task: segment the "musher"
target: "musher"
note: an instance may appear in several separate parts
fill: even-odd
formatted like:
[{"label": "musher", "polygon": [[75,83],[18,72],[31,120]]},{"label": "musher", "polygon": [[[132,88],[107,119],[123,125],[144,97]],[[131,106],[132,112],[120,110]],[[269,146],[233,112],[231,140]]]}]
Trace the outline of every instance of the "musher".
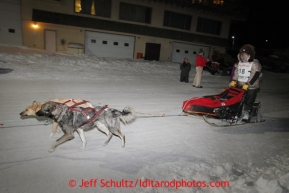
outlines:
[{"label": "musher", "polygon": [[234,75],[230,84],[230,86],[235,87],[241,88],[247,91],[245,98],[243,111],[241,120],[245,122],[250,122],[250,117],[255,100],[260,89],[260,80],[262,75],[261,71],[262,69],[261,65],[258,60],[254,58],[255,56],[255,47],[249,44],[246,44],[241,47],[239,54],[240,60],[235,70]]}]

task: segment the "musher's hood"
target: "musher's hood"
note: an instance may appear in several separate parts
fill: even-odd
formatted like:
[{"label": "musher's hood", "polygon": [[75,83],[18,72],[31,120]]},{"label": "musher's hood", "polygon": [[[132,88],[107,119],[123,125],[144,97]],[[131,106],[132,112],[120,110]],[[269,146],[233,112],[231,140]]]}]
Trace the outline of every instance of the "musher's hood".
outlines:
[{"label": "musher's hood", "polygon": [[246,53],[246,54],[250,55],[248,62],[252,62],[254,60],[255,54],[255,50],[254,46],[253,46],[249,44],[246,44],[241,47],[239,53],[241,57],[242,53]]}]

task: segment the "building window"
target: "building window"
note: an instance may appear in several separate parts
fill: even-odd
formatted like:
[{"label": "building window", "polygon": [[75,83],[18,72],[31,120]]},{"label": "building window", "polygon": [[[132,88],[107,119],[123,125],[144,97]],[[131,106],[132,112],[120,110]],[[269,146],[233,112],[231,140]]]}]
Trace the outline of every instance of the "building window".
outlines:
[{"label": "building window", "polygon": [[[203,2],[203,0],[192,0],[192,4],[199,3],[197,4],[202,4]],[[214,0],[214,1],[215,1],[216,0]]]},{"label": "building window", "polygon": [[126,47],[129,47],[129,43],[124,43],[125,48]]},{"label": "building window", "polygon": [[119,15],[119,19],[124,20],[137,22],[146,23],[150,23],[151,21],[151,14],[152,10],[150,7],[146,7],[137,5],[130,4],[121,2],[120,5]]},{"label": "building window", "polygon": [[107,44],[107,41],[102,41],[102,44]]},{"label": "building window", "polygon": [[80,13],[86,14],[93,15],[110,18],[111,14],[111,0],[75,0],[75,12]]},{"label": "building window", "polygon": [[95,39],[91,39],[91,43],[96,43],[96,40]]},{"label": "building window", "polygon": [[213,0],[213,4],[219,5],[223,5],[224,4],[224,0]]},{"label": "building window", "polygon": [[114,42],[114,46],[115,44],[117,47],[118,43],[119,42]]},{"label": "building window", "polygon": [[215,20],[199,17],[198,20],[197,24],[197,28],[196,31],[199,32],[211,34],[216,35],[220,35],[221,30],[222,22]]},{"label": "building window", "polygon": [[9,33],[15,33],[15,29],[8,29]]},{"label": "building window", "polygon": [[191,24],[192,16],[178,13],[167,11],[165,11],[164,16],[164,26],[176,28],[181,29],[190,30]]}]

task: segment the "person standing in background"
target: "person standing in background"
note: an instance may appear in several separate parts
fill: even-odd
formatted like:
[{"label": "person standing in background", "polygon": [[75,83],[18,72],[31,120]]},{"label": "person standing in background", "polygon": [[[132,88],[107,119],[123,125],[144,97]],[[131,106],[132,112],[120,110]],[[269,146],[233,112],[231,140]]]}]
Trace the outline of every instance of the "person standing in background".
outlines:
[{"label": "person standing in background", "polygon": [[188,58],[184,58],[184,59],[183,63],[180,66],[181,73],[180,76],[180,82],[184,82],[188,83],[189,81],[189,73],[191,69],[191,65],[188,60]]},{"label": "person standing in background", "polygon": [[198,56],[196,58],[196,64],[195,62],[196,68],[196,73],[193,84],[192,86],[198,88],[202,88],[204,87],[200,85],[201,81],[201,77],[202,75],[203,69],[206,65],[206,64],[209,60],[205,58],[204,57],[204,53],[202,49],[200,49]]}]

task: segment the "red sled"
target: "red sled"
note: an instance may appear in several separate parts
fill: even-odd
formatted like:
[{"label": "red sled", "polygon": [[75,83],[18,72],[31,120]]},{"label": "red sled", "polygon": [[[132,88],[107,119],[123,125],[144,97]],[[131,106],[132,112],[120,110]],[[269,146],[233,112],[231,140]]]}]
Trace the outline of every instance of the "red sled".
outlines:
[{"label": "red sled", "polygon": [[242,112],[243,105],[246,91],[242,89],[233,87],[228,87],[230,88],[225,88],[222,92],[218,94],[205,96],[201,97],[195,97],[184,101],[182,106],[183,112],[194,115],[208,115],[216,118],[227,119],[231,119],[237,116],[239,116]]}]

